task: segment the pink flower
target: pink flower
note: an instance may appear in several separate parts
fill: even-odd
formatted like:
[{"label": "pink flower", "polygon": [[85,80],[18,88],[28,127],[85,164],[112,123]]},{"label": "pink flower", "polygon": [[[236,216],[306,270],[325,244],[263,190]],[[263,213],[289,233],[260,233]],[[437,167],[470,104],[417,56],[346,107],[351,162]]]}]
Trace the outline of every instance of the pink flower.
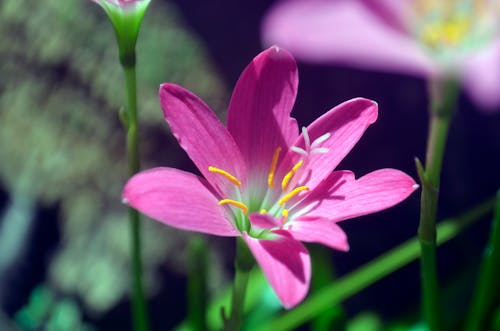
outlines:
[{"label": "pink flower", "polygon": [[290,115],[297,91],[298,79],[296,63],[287,51],[273,47],[259,54],[249,65],[239,78],[230,102],[227,129],[203,101],[187,90],[177,85],[168,83],[160,86],[160,101],[164,115],[179,143],[196,165],[204,178],[173,168],[156,168],[139,173],[130,179],[123,190],[123,200],[145,214],[166,224],[177,228],[222,236],[242,236],[286,309],[293,307],[304,298],[308,290],[311,273],[309,254],[301,242],[316,242],[344,251],[348,250],[347,237],[337,223],[343,220],[386,209],[402,201],[416,189],[415,181],[400,170],[382,169],[356,179],[351,171],[332,171],[377,117],[377,103],[360,98],[348,101],[330,110],[299,133],[297,123]]},{"label": "pink flower", "polygon": [[500,7],[497,1],[480,0],[476,1],[454,0],[441,1],[425,0],[291,0],[280,2],[270,10],[263,24],[263,35],[264,43],[271,44],[277,43],[288,49],[299,58],[312,62],[345,64],[360,68],[375,69],[412,74],[428,78],[451,78],[461,80],[469,95],[482,107],[487,110],[499,109],[500,97],[498,90],[500,83],[500,37],[499,33]]}]

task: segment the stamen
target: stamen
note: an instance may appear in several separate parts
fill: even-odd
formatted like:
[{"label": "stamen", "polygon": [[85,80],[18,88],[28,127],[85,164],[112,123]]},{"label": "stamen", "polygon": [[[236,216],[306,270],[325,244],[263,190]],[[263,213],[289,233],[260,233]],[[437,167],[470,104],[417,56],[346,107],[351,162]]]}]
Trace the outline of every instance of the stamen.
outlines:
[{"label": "stamen", "polygon": [[219,174],[223,176],[229,180],[235,185],[239,187],[241,186],[241,182],[234,176],[232,175],[228,172],[219,168],[214,167],[209,165],[208,170],[211,172]]},{"label": "stamen", "polygon": [[284,216],[283,223],[287,223],[286,222],[288,219],[289,213],[288,209],[283,209],[282,214],[283,218]]},{"label": "stamen", "polygon": [[268,184],[269,188],[274,188],[274,184],[273,182],[279,156],[281,149],[281,147],[277,147],[274,152],[271,164],[271,167],[268,176]]},{"label": "stamen", "polygon": [[283,192],[284,191],[285,191],[289,182],[298,169],[302,166],[303,162],[303,160],[298,161],[293,167],[284,177],[281,184]]},{"label": "stamen", "polygon": [[235,200],[229,199],[223,199],[218,202],[219,205],[228,204],[238,208],[242,210],[245,216],[248,214],[248,207],[243,203]]},{"label": "stamen", "polygon": [[267,210],[263,208],[264,209],[261,209],[259,213],[262,214],[266,214],[267,212]]},{"label": "stamen", "polygon": [[279,205],[284,205],[284,204],[295,196],[302,191],[307,191],[310,189],[306,186],[300,186],[298,187],[297,187],[287,194],[281,198],[278,202]]}]

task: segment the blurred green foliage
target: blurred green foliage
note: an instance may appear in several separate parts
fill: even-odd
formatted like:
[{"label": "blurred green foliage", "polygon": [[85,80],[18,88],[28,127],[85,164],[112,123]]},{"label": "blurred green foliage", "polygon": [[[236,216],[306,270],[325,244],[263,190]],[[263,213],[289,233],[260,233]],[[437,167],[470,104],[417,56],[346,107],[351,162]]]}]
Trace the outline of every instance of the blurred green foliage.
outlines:
[{"label": "blurred green foliage", "polygon": [[15,319],[19,327],[25,330],[65,331],[69,330],[80,331],[95,331],[95,329],[83,321],[79,307],[75,301],[67,298],[57,299],[50,289],[44,286],[39,286],[32,291],[30,298],[29,303],[16,314]]},{"label": "blurred green foliage", "polygon": [[[126,294],[129,286],[128,229],[125,212],[120,201],[120,191],[127,177],[124,142],[125,136],[117,114],[124,101],[124,84],[112,27],[102,9],[90,1],[30,0],[0,0],[0,182],[9,191],[48,205],[59,204],[60,210],[61,246],[50,261],[48,283],[59,290],[79,297],[90,312],[99,313],[108,310]],[[142,125],[143,167],[179,164],[176,155],[166,155],[170,145],[174,143],[161,114],[157,94],[159,83],[172,81],[191,89],[217,110],[224,111],[228,95],[199,40],[189,31],[173,4],[163,1],[154,1],[146,14],[137,45],[138,59],[139,115]],[[173,271],[184,272],[182,264],[186,235],[145,219],[143,229],[144,258],[148,288],[153,291],[159,284],[154,271],[160,263],[166,262]],[[67,313],[74,306],[65,304],[59,309]]]}]

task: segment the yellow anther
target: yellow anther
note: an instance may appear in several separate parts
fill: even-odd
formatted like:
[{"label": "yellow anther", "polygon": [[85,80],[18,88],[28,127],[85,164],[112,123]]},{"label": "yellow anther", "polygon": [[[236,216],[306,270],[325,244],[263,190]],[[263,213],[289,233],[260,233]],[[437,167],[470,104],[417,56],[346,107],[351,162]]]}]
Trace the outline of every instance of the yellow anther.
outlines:
[{"label": "yellow anther", "polygon": [[467,20],[463,19],[457,19],[447,23],[443,27],[444,39],[448,44],[455,45],[459,43],[464,38],[466,34],[469,30],[469,25]]},{"label": "yellow anther", "polygon": [[279,156],[281,149],[281,147],[277,147],[274,152],[272,159],[270,170],[268,176],[268,184],[269,188],[274,188],[274,184],[273,182]]},{"label": "yellow anther", "polygon": [[459,17],[453,17],[448,19],[444,19],[440,21],[430,23],[424,27],[421,34],[421,38],[423,42],[432,47],[453,46],[458,45],[461,41],[465,39],[467,34],[470,30],[470,19]]},{"label": "yellow anther", "polygon": [[245,216],[246,215],[248,214],[248,207],[243,203],[235,200],[229,199],[223,199],[218,202],[219,205],[228,204],[238,208],[242,210]]},{"label": "yellow anther", "polygon": [[310,189],[306,186],[300,186],[298,187],[297,187],[287,194],[281,198],[278,202],[279,205],[284,205],[284,204],[295,196],[302,191],[307,191]]},{"label": "yellow anther", "polygon": [[283,222],[284,224],[287,220],[289,215],[289,213],[288,209],[284,209],[282,212],[282,216],[284,217]]},{"label": "yellow anther", "polygon": [[208,170],[211,172],[219,174],[223,176],[229,180],[235,185],[239,187],[240,185],[241,187],[241,182],[234,176],[232,175],[228,172],[219,168],[214,167],[209,165]]},{"label": "yellow anther", "polygon": [[260,210],[260,214],[266,214],[267,212],[267,210],[263,208],[263,209]]},{"label": "yellow anther", "polygon": [[293,166],[293,167],[284,177],[282,181],[281,186],[283,191],[287,189],[288,184],[298,169],[302,166],[303,162],[302,160],[298,162]]}]

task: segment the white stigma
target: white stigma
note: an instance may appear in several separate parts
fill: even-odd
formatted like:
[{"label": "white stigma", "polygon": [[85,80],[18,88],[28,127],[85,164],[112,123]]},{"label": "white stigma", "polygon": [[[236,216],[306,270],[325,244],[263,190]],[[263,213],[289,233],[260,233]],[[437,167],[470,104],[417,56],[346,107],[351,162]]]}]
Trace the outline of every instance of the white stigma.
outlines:
[{"label": "white stigma", "polygon": [[310,138],[306,127],[302,127],[302,134],[304,141],[305,149],[295,146],[291,146],[291,150],[306,157],[315,154],[323,154],[328,153],[329,149],[325,147],[320,147],[321,144],[326,141],[331,137],[331,133],[327,132],[316,139],[311,143],[311,139]]}]

